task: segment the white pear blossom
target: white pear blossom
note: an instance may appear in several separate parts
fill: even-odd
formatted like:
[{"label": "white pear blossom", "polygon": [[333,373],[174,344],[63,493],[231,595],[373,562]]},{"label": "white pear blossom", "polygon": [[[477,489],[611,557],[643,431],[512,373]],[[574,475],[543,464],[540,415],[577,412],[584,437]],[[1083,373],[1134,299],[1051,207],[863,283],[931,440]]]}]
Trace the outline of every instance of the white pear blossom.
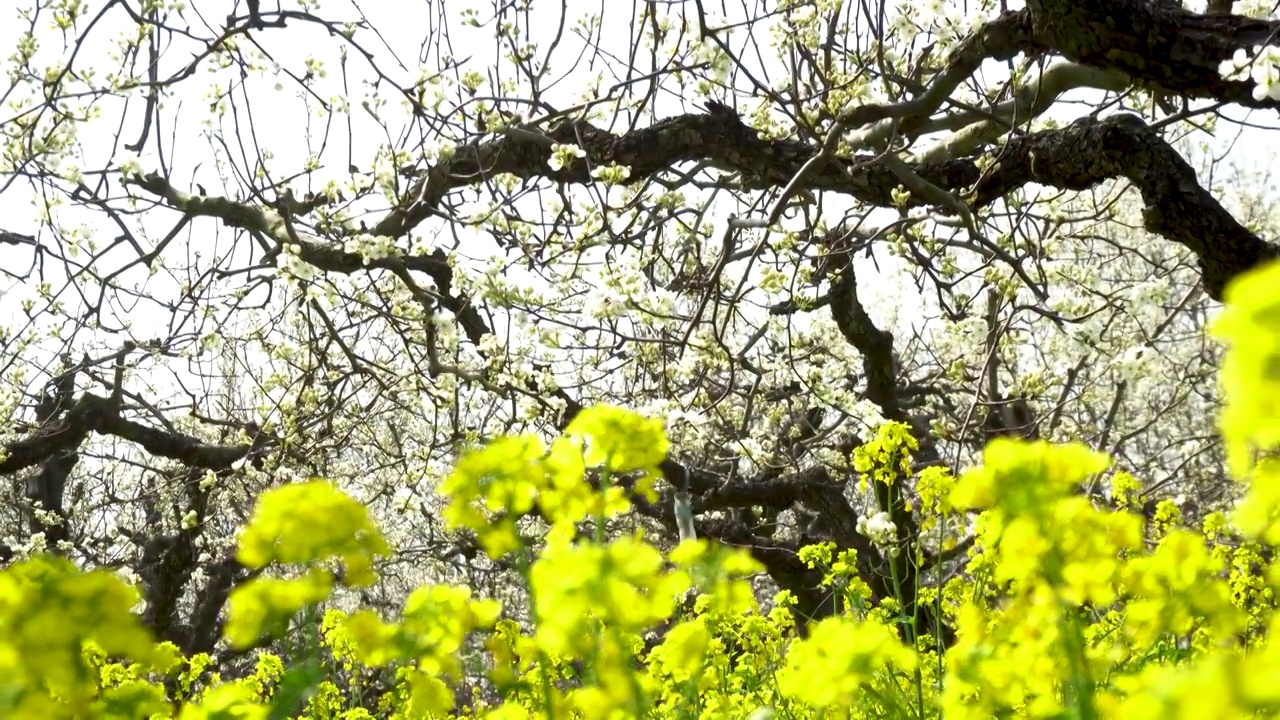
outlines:
[{"label": "white pear blossom", "polygon": [[367,266],[372,262],[390,257],[398,253],[394,239],[384,235],[373,235],[366,233],[360,233],[344,243],[344,250],[349,253],[360,255],[363,264]]},{"label": "white pear blossom", "polygon": [[277,259],[277,267],[280,274],[286,277],[306,281],[313,281],[316,276],[315,268],[300,258],[301,247],[295,244],[286,244]]},{"label": "white pear blossom", "polygon": [[48,547],[47,539],[44,532],[38,532],[31,535],[27,542],[15,549],[20,556],[30,556],[42,554],[47,551]]},{"label": "white pear blossom", "polygon": [[[619,165],[603,165],[592,168],[591,175],[594,179],[600,180],[608,185],[621,184],[630,178],[630,167]],[[586,154],[584,152],[577,157],[582,157]],[[580,152],[582,148],[577,148]]]},{"label": "white pear blossom", "polygon": [[[66,157],[61,162],[58,168],[58,174],[67,181],[76,183],[83,182],[83,170],[79,164],[74,158]],[[136,169],[141,170],[141,166],[139,162]]]},{"label": "white pear blossom", "polygon": [[1219,72],[1220,76],[1229,81],[1244,81],[1248,79],[1249,75],[1249,67],[1251,63],[1251,58],[1244,48],[1238,48],[1230,59],[1222,61],[1219,66]]},{"label": "white pear blossom", "polygon": [[1121,379],[1130,382],[1136,381],[1148,375],[1148,368],[1154,358],[1154,353],[1151,348],[1142,345],[1138,345],[1126,349],[1115,358],[1112,365]]},{"label": "white pear blossom", "polygon": [[35,507],[33,507],[32,512],[34,517],[42,526],[51,527],[62,525],[65,520],[58,513],[45,509],[37,503]]},{"label": "white pear blossom", "polygon": [[574,158],[584,158],[586,154],[585,150],[578,145],[553,144],[551,157],[548,160],[548,165],[553,171],[557,171],[565,167],[571,163]]},{"label": "white pear blossom", "polygon": [[116,576],[124,583],[132,586],[136,586],[140,584],[140,577],[134,570],[128,567],[122,567],[115,570]]},{"label": "white pear blossom", "polygon": [[860,517],[856,525],[856,531],[867,537],[875,544],[882,547],[889,545],[893,540],[896,534],[896,527],[887,512],[882,511],[873,515]]},{"label": "white pear blossom", "polygon": [[113,163],[125,178],[130,178],[141,177],[143,170],[139,157],[136,153],[128,152],[122,152]]},{"label": "white pear blossom", "polygon": [[1243,82],[1251,80],[1255,83],[1252,93],[1254,99],[1259,101],[1269,98],[1275,100],[1280,99],[1280,47],[1274,45],[1254,46],[1252,54],[1239,47],[1230,58],[1219,63],[1219,73],[1225,80]]},{"label": "white pear blossom", "polygon": [[880,408],[874,403],[864,398],[860,398],[852,407],[847,409],[848,413],[854,417],[857,427],[857,435],[862,442],[869,442],[874,438],[879,427],[886,422]]},{"label": "white pear blossom", "polygon": [[1280,99],[1280,46],[1269,45],[1258,50],[1251,73],[1251,78],[1257,83],[1253,91],[1253,98],[1260,101],[1266,98],[1274,100]]}]

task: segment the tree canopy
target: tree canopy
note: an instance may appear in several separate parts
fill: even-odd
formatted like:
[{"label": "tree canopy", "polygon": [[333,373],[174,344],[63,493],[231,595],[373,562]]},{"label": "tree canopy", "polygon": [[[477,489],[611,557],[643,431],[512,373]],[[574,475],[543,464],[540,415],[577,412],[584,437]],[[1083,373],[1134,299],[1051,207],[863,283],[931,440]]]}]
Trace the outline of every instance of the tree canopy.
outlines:
[{"label": "tree canopy", "polygon": [[[658,3],[442,2],[23,0],[5,31],[14,41],[4,84],[0,268],[0,559],[49,549],[82,565],[120,569],[142,583],[149,627],[191,653],[214,647],[229,589],[252,574],[233,559],[232,537],[263,490],[317,475],[334,481],[374,510],[394,551],[366,602],[392,604],[418,583],[444,578],[501,596],[507,569],[487,562],[472,537],[445,531],[435,490],[462,451],[504,433],[558,434],[584,407],[612,403],[664,420],[671,443],[658,496],[609,531],[640,527],[667,541],[678,537],[674,498],[687,491],[698,535],[749,549],[808,618],[830,612],[829,600],[797,550],[817,538],[858,550],[863,578],[882,596],[894,572],[912,589],[946,576],[972,540],[963,526],[921,541],[909,481],[867,482],[853,460],[885,420],[904,423],[918,444],[914,468],[968,466],[993,436],[1084,441],[1147,483],[1145,498],[1173,496],[1192,514],[1231,500],[1214,418],[1219,347],[1203,331],[1231,279],[1277,254],[1268,167],[1271,112],[1280,107],[1280,24],[1269,7],[1246,1],[1185,8],[1141,0],[873,4],[823,0]],[[885,553],[866,528],[882,516],[909,552]],[[1080,489],[1107,503],[1101,481]]]}]

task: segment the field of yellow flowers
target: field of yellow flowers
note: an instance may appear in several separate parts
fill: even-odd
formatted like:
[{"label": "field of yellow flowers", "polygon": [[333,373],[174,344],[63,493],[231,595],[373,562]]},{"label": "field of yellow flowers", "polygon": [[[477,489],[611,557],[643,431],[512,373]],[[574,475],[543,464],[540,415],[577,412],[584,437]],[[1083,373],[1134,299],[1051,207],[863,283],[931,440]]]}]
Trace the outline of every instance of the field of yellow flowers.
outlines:
[{"label": "field of yellow flowers", "polygon": [[[649,495],[668,446],[660,423],[608,406],[585,411],[548,447],[535,437],[507,437],[463,458],[443,485],[450,525],[476,532],[488,556],[514,560],[532,600],[533,622],[527,632],[464,587],[433,585],[412,592],[395,622],[364,609],[351,614],[316,610],[338,584],[359,588],[373,582],[375,561],[388,547],[362,506],[325,481],[288,485],[264,494],[239,538],[238,559],[248,567],[273,569],[233,591],[224,637],[231,647],[248,647],[291,626],[314,629],[288,668],[278,656],[260,652],[253,676],[224,683],[204,656],[182,657],[172,646],[154,643],[132,611],[136,593],[106,571],[83,572],[54,557],[29,558],[0,572],[0,716],[7,718],[425,718],[458,716],[492,718],[1197,718],[1264,717],[1280,712],[1280,618],[1274,611],[1280,570],[1272,552],[1280,538],[1280,404],[1280,264],[1256,271],[1233,284],[1215,332],[1229,347],[1220,375],[1226,403],[1219,423],[1242,499],[1231,514],[1213,513],[1197,528],[1183,527],[1173,504],[1161,505],[1151,523],[1128,509],[1140,485],[1124,472],[1111,476],[1116,508],[1097,508],[1073,489],[1109,467],[1109,459],[1083,446],[1000,440],[987,447],[983,464],[956,478],[934,467],[915,479],[923,532],[976,520],[977,539],[962,575],[919,593],[954,629],[954,640],[942,648],[939,628],[911,627],[892,601],[872,604],[851,555],[826,544],[807,548],[804,560],[823,570],[842,611],[797,635],[785,593],[762,614],[745,579],[758,569],[750,556],[705,541],[688,540],[666,556],[642,537],[576,539],[577,522],[628,512],[630,496],[607,478],[642,472],[636,491]],[[906,466],[913,442],[901,426],[888,425],[854,460],[868,482],[892,481]],[[394,678],[394,691],[381,696],[375,716],[359,703],[361,670],[380,668]],[[517,535],[517,520],[536,511],[551,525],[542,551],[533,557]],[[484,673],[501,696],[498,702],[456,697],[468,674]],[[483,647],[485,664],[463,667],[467,647]],[[666,626],[661,644],[645,651],[644,632]],[[584,480],[590,467],[604,473],[598,487]],[[358,681],[334,684],[337,671]]]}]

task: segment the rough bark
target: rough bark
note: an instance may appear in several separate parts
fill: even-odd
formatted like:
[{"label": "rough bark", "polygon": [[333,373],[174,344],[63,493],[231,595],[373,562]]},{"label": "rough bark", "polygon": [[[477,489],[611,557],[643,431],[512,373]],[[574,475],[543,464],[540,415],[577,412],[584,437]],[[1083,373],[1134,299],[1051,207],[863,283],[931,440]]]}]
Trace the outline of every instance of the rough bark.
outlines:
[{"label": "rough bark", "polygon": [[1160,7],[1145,0],[1028,0],[1026,10],[1034,37],[1057,54],[1084,65],[1126,72],[1136,81],[1190,98],[1209,98],[1250,107],[1269,108],[1280,107],[1274,99],[1254,100],[1250,83],[1223,80],[1217,69],[1240,48],[1252,53],[1253,47],[1275,42],[1280,22],[1219,14],[1198,14],[1183,10]]},{"label": "rough bark", "polygon": [[28,436],[5,444],[0,459],[0,474],[13,473],[43,462],[59,453],[72,451],[91,433],[116,437],[135,443],[155,456],[179,461],[191,467],[206,469],[225,469],[247,456],[255,447],[249,444],[223,445],[205,443],[183,433],[157,429],[120,416],[117,404],[112,399],[85,392],[63,417],[55,420]]}]

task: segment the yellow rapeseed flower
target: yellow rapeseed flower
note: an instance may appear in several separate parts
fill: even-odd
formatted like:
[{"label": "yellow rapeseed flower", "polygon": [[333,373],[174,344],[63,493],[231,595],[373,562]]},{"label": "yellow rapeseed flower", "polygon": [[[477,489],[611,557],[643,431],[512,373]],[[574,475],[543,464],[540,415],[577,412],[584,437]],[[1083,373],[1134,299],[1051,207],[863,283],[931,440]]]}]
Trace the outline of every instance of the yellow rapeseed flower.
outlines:
[{"label": "yellow rapeseed flower", "polygon": [[917,662],[915,651],[903,645],[894,629],[876,621],[859,622],[847,617],[831,617],[818,622],[811,628],[809,637],[793,643],[788,652],[786,666],[778,673],[778,687],[784,696],[801,700],[816,708],[850,708],[862,702],[862,695],[877,676],[883,673],[905,673],[913,671]]},{"label": "yellow rapeseed flower", "polygon": [[1280,263],[1269,263],[1233,279],[1226,289],[1224,310],[1210,330],[1228,346],[1220,370],[1220,379],[1225,401],[1219,420],[1226,446],[1229,466],[1238,479],[1245,479],[1251,470],[1255,452],[1271,450],[1280,445]]},{"label": "yellow rapeseed flower", "polygon": [[228,598],[227,620],[223,635],[234,648],[248,648],[264,635],[276,636],[285,631],[294,615],[304,608],[318,603],[326,598],[332,589],[332,576],[324,570],[314,568],[302,577],[291,579],[260,577],[248,581],[233,589]]},{"label": "yellow rapeseed flower", "polygon": [[160,651],[131,609],[138,601],[137,592],[106,571],[83,572],[62,557],[42,556],[19,561],[0,573],[0,686],[7,686],[0,696],[0,715],[7,717],[32,717],[4,704],[15,699],[32,709],[43,706],[50,692],[73,707],[90,699],[95,692],[84,651],[87,643],[106,656],[126,658],[163,670],[173,664],[172,654]]},{"label": "yellow rapeseed flower", "polygon": [[611,405],[596,405],[580,412],[566,428],[566,436],[584,438],[588,441],[585,461],[588,466],[601,466],[615,473],[627,473],[638,470],[657,475],[657,467],[666,457],[669,447],[669,443],[661,421],[644,417],[636,413]]},{"label": "yellow rapeseed flower", "polygon": [[237,559],[248,568],[262,568],[273,562],[288,564],[308,564],[328,558],[340,558],[344,566],[346,583],[355,586],[371,585],[375,578],[372,567],[374,557],[390,554],[384,538],[371,521],[366,507],[327,481],[313,480],[308,482],[287,485],[264,492],[258,499],[253,515],[239,535]]}]

